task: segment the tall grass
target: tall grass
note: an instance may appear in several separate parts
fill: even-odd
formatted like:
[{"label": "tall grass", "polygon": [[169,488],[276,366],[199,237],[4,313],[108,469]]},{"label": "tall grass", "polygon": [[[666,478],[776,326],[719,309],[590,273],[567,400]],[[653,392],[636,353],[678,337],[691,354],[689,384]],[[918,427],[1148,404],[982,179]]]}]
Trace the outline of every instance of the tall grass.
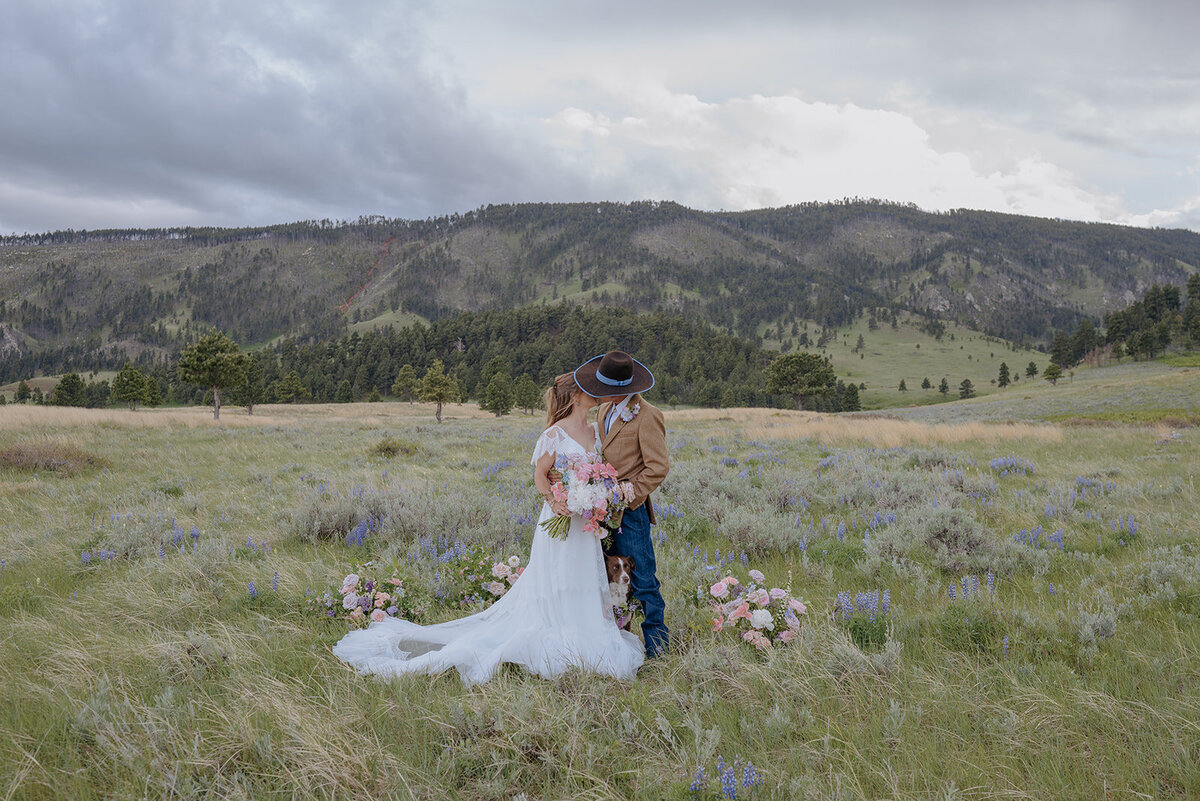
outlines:
[{"label": "tall grass", "polygon": [[[476,419],[469,407],[443,426],[404,403],[226,412],[217,427],[203,409],[100,413],[25,409],[25,425],[0,424],[0,449],[33,439],[73,445],[109,463],[68,475],[0,472],[0,798],[404,798],[427,799],[689,798],[696,767],[739,756],[763,773],[765,784],[738,797],[792,799],[1194,797],[1200,790],[1200,553],[1195,465],[1200,429],[1161,434],[1142,428],[930,424],[746,410],[667,413],[673,470],[659,497],[658,555],[675,649],[627,683],[573,672],[551,682],[506,668],[492,682],[466,689],[454,674],[383,681],[358,676],[329,653],[346,624],[304,610],[305,593],[327,588],[362,560],[399,558],[438,533],[465,539],[498,556],[527,550],[535,504],[525,460],[539,421],[524,416]],[[766,655],[712,627],[704,596],[715,577],[753,567],[803,597],[810,610],[801,639]],[[873,630],[835,615],[839,593],[889,590],[892,610]],[[381,520],[361,546],[348,544],[337,525],[365,514]],[[371,453],[386,436],[416,444],[414,455]],[[464,610],[439,606],[433,618],[454,618]]]}]

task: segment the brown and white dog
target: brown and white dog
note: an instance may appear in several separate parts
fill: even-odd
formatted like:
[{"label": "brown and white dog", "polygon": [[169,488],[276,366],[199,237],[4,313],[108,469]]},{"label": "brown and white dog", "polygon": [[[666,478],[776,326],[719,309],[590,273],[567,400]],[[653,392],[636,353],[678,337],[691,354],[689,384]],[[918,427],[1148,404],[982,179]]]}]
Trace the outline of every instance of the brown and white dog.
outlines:
[{"label": "brown and white dog", "polygon": [[[609,586],[609,599],[612,606],[618,608],[626,606],[630,600],[631,577],[634,566],[634,561],[632,557],[606,554],[604,558]],[[622,627],[629,631],[631,621],[627,619]]]}]

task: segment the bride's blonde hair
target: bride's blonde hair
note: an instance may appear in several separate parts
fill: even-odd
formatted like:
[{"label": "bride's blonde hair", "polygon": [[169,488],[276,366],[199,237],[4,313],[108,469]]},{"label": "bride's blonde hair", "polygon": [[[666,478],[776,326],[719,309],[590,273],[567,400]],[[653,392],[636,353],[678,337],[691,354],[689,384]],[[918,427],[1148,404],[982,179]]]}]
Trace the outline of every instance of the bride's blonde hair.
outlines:
[{"label": "bride's blonde hair", "polygon": [[552,425],[569,416],[573,407],[573,395],[578,389],[573,373],[569,372],[558,375],[551,386],[546,391],[544,397],[544,405],[547,411],[546,426]]}]

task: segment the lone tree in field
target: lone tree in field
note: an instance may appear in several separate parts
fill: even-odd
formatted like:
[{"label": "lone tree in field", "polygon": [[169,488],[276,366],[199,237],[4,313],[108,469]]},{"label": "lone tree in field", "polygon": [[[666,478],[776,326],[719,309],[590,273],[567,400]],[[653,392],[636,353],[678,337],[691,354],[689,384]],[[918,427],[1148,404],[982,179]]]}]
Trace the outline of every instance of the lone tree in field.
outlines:
[{"label": "lone tree in field", "polygon": [[1038,376],[1038,367],[1034,361],[1030,361],[1025,370],[1025,375],[1030,378]]},{"label": "lone tree in field", "polygon": [[946,395],[949,390],[949,384],[947,379],[944,376],[939,385],[938,390],[941,394]]},{"label": "lone tree in field", "polygon": [[453,401],[458,393],[455,379],[445,373],[444,365],[441,360],[434,360],[422,381],[420,398],[426,402],[431,402],[436,404],[435,416],[438,422],[442,423],[442,413],[443,405]]},{"label": "lone tree in field", "polygon": [[532,414],[534,410],[541,406],[541,393],[538,387],[528,375],[522,374],[516,381],[513,388],[514,402],[517,407],[522,409],[527,414]]},{"label": "lone tree in field", "polygon": [[1057,363],[1051,362],[1045,369],[1043,373],[1044,380],[1050,381],[1052,385],[1056,385],[1057,381],[1063,376],[1063,370]]},{"label": "lone tree in field", "polygon": [[905,379],[902,378],[899,383],[898,391],[903,392],[908,392]]},{"label": "lone tree in field", "polygon": [[391,394],[408,400],[411,405],[420,386],[420,382],[414,368],[411,364],[404,364],[400,369],[390,389]]},{"label": "lone tree in field", "polygon": [[213,393],[214,420],[219,420],[221,402],[219,390],[237,385],[246,379],[246,362],[236,343],[223,333],[214,328],[210,332],[182,352],[177,370],[180,381],[211,389]]},{"label": "lone tree in field", "polygon": [[968,399],[976,395],[973,383],[969,378],[966,378],[961,382],[959,391],[961,399]]},{"label": "lone tree in field", "polygon": [[927,376],[922,380],[921,389],[928,390],[932,388],[932,384]]},{"label": "lone tree in field", "polygon": [[111,386],[110,397],[115,401],[127,404],[130,410],[136,410],[137,403],[146,403],[149,399],[149,381],[143,373],[127,361],[114,378]]},{"label": "lone tree in field", "polygon": [[1005,361],[1000,364],[997,381],[997,385],[1001,388],[1008,386],[1010,382],[1010,376],[1009,369]]},{"label": "lone tree in field", "polygon": [[816,396],[827,395],[836,383],[836,376],[828,359],[805,351],[800,351],[783,355],[775,359],[767,368],[768,392],[792,396],[795,401],[798,409],[803,409],[806,400]]}]

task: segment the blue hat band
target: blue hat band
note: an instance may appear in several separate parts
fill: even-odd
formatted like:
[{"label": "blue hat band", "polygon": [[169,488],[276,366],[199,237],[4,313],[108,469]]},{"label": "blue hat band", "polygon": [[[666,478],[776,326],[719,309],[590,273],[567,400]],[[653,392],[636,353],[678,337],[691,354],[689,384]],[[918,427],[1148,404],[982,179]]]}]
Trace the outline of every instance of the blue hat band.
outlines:
[{"label": "blue hat band", "polygon": [[618,380],[610,378],[606,376],[598,370],[595,373],[597,380],[604,384],[609,386],[620,387],[627,386],[633,382],[633,376],[625,380]]}]

